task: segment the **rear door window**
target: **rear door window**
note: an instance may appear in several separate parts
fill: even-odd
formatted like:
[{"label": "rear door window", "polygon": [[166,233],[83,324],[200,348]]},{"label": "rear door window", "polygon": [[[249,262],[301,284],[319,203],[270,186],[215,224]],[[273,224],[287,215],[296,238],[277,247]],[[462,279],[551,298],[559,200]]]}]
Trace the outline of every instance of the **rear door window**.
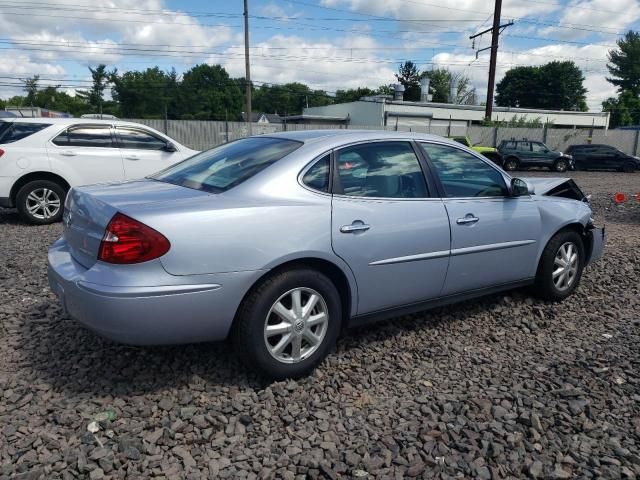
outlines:
[{"label": "rear door window", "polygon": [[0,144],[6,144],[15,142],[28,137],[33,134],[38,132],[49,126],[51,124],[41,123],[6,122],[5,124],[0,124]]},{"label": "rear door window", "polygon": [[424,175],[417,157],[410,143],[406,142],[373,142],[344,148],[336,152],[336,161],[340,185],[343,195],[358,197],[395,198],[425,198],[429,196]]},{"label": "rear door window", "polygon": [[63,132],[51,141],[56,145],[66,147],[88,147],[111,148],[115,148],[110,126],[80,126],[78,127],[72,127]]},{"label": "rear door window", "polygon": [[154,150],[161,150],[165,148],[167,144],[167,142],[149,133],[139,129],[118,127],[116,130],[121,148],[131,149]]}]

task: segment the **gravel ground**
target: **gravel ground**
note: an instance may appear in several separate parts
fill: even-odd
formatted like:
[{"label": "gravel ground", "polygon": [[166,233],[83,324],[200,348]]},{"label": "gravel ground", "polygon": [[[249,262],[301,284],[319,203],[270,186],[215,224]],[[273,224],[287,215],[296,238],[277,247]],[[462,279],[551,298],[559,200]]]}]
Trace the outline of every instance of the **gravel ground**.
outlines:
[{"label": "gravel ground", "polygon": [[[617,206],[610,201],[613,191],[639,192],[640,174],[580,173],[571,174],[592,197],[598,220],[607,222],[609,237],[605,258],[585,271],[581,287],[570,299],[556,305],[533,300],[521,292],[512,292],[346,332],[339,341],[336,352],[308,379],[269,384],[242,369],[227,345],[211,344],[156,348],[132,348],[102,340],[62,315],[46,281],[46,248],[60,233],[60,225],[33,227],[21,224],[13,211],[0,211],[0,478],[274,478],[433,477],[640,478],[640,204]],[[522,176],[550,174],[526,172]]]}]

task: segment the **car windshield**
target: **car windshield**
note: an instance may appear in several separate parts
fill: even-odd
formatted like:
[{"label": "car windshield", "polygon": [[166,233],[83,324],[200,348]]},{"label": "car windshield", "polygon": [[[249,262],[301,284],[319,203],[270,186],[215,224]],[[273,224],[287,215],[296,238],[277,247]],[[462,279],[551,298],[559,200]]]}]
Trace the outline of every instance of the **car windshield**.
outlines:
[{"label": "car windshield", "polygon": [[223,192],[243,182],[302,146],[301,142],[285,139],[265,137],[252,137],[229,143],[196,155],[180,163],[158,173],[149,178],[190,188],[215,193]]}]

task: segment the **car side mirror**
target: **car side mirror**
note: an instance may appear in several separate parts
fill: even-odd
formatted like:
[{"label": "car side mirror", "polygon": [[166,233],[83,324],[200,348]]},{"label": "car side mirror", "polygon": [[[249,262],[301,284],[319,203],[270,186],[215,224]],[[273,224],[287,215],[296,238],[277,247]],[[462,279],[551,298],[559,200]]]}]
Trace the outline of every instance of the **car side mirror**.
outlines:
[{"label": "car side mirror", "polygon": [[509,194],[510,197],[516,197],[529,195],[529,187],[527,183],[523,180],[518,178],[512,178],[510,183]]},{"label": "car side mirror", "polygon": [[177,150],[177,148],[172,143],[168,142],[163,149],[164,151],[169,152],[176,152]]}]

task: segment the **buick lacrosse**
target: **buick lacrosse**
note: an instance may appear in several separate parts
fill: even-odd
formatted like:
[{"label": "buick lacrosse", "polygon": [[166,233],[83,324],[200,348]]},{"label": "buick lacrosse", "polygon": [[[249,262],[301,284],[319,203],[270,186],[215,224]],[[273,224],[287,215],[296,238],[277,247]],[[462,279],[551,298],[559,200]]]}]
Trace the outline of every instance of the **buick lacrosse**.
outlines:
[{"label": "buick lacrosse", "polygon": [[435,136],[379,131],[326,130],[290,132],[241,139],[201,153],[143,180],[72,188],[65,201],[63,236],[49,248],[49,283],[68,314],[99,334],[120,342],[143,345],[212,341],[233,338],[239,357],[272,378],[298,377],[309,372],[328,354],[342,328],[527,285],[541,298],[561,301],[578,287],[584,266],[601,256],[606,233],[595,225],[587,199],[571,179],[514,179],[490,161],[462,145]]}]

